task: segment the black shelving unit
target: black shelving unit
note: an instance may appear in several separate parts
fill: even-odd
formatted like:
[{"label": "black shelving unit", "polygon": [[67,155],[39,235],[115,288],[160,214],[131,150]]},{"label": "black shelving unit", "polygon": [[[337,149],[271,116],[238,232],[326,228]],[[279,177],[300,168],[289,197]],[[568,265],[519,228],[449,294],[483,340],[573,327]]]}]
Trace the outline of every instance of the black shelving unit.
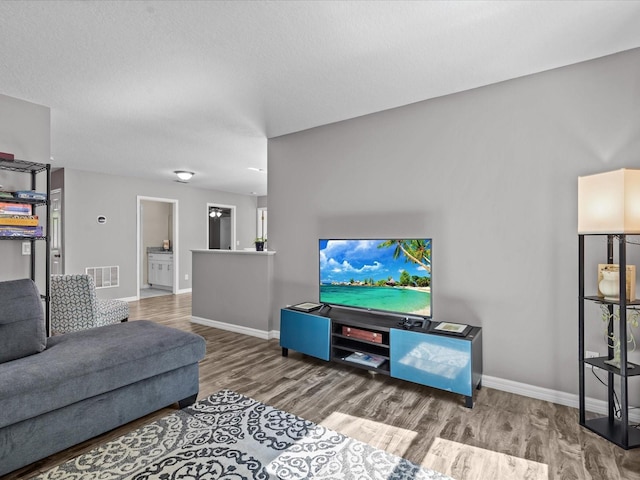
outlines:
[{"label": "black shelving unit", "polygon": [[51,189],[50,184],[51,172],[51,168],[50,164],[46,164],[26,161],[17,159],[13,160],[0,159],[0,170],[8,171],[30,175],[30,189],[36,190],[38,175],[45,174],[46,192],[46,200],[38,200],[15,198],[0,198],[0,202],[8,203],[25,204],[31,205],[32,214],[39,214],[38,207],[44,207],[45,211],[45,228],[42,236],[0,236],[0,240],[13,241],[31,241],[30,270],[30,278],[35,281],[36,277],[36,252],[35,245],[36,241],[45,241],[45,293],[41,295],[44,301],[45,318],[47,335],[50,334],[50,217],[50,205]]},{"label": "black shelving unit", "polygon": [[[579,234],[579,421],[581,425],[608,440],[625,449],[640,448],[640,430],[629,424],[629,380],[634,377],[640,377],[640,365],[629,363],[627,357],[627,309],[640,309],[640,300],[628,301],[627,297],[626,278],[627,272],[626,251],[627,239],[625,234],[594,234],[607,237],[607,264],[617,263],[619,267],[619,301],[610,301],[598,296],[585,296],[585,237],[593,235]],[[614,358],[614,346],[608,341],[606,356],[585,359],[585,306],[587,302],[597,303],[606,306],[611,316],[614,312],[615,308],[619,307],[618,335],[620,343],[620,369],[605,362]],[[606,373],[608,411],[607,416],[587,419],[585,405],[585,368],[597,367]],[[618,397],[620,410],[619,417],[616,412],[615,379],[619,379],[620,389]],[[608,323],[608,336],[612,336],[614,332],[613,321]],[[614,261],[616,240],[618,244],[617,262]]]}]

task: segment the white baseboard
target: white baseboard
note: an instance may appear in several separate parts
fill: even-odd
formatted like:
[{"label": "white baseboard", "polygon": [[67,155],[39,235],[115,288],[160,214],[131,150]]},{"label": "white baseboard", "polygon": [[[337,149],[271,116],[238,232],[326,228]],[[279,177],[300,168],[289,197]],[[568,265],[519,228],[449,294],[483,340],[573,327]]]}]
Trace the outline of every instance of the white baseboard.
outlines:
[{"label": "white baseboard", "polygon": [[274,338],[279,338],[279,331],[275,337],[273,331],[265,331],[248,327],[231,324],[194,316],[191,317],[191,322],[219,329],[248,335],[267,340]]},{"label": "white baseboard", "polygon": [[[579,408],[579,395],[553,390],[545,388],[504,379],[483,375],[482,380],[482,385],[491,388],[528,397],[551,402],[557,404],[575,408]],[[587,411],[603,415],[608,415],[608,406],[606,401],[587,397],[585,399],[585,407]],[[629,414],[629,419],[634,422],[640,422],[640,414],[632,411]]]},{"label": "white baseboard", "polygon": [[[137,300],[141,300],[139,299],[143,297],[126,297],[122,298],[118,298],[118,300],[123,300],[126,302],[134,302]],[[182,290],[178,290],[175,295],[179,295],[182,293],[191,293],[191,289],[189,288],[183,288]],[[172,294],[171,290],[167,290],[167,293],[171,293]],[[145,287],[144,286],[140,289],[148,288],[150,287]]]},{"label": "white baseboard", "polygon": [[578,396],[574,394],[570,394],[565,392],[561,392],[545,388],[490,376],[482,375],[482,385],[499,390],[542,400],[562,405],[578,408]]}]

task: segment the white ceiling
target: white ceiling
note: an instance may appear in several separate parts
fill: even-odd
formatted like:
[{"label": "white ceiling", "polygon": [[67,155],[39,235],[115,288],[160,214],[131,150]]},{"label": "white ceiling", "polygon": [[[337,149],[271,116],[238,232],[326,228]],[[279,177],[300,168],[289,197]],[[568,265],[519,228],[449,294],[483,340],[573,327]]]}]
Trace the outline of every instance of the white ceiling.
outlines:
[{"label": "white ceiling", "polygon": [[640,47],[640,1],[215,1],[0,1],[0,93],[51,107],[53,166],[173,181],[172,170],[184,169],[196,172],[190,185],[244,194],[267,194],[266,173],[253,171],[249,167],[267,169],[267,138],[273,137]]}]

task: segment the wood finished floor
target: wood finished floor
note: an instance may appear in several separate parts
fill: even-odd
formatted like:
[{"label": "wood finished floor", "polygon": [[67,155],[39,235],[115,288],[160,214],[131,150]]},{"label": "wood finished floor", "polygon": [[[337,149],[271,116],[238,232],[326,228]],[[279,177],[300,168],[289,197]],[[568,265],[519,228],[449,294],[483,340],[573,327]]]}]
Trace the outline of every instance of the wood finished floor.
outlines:
[{"label": "wood finished floor", "polygon": [[[282,357],[277,339],[269,341],[190,323],[191,294],[143,299],[130,304],[130,320],[147,319],[202,335],[207,341],[207,354],[200,367],[200,398],[222,389],[231,389],[273,406],[327,426],[423,465],[433,442],[438,438],[509,455],[548,465],[548,480],[640,480],[640,449],[626,451],[580,427],[577,410],[484,387],[479,391],[473,409],[465,409],[462,397],[380,375],[372,375],[365,371],[322,361],[291,351],[288,358]],[[121,435],[174,410],[167,408],[5,476],[0,480],[10,480],[28,478],[89,450],[98,444]],[[528,476],[514,476],[492,468],[485,471],[485,480],[524,479]],[[453,461],[459,479],[482,478],[466,474],[469,458],[461,458]]]}]

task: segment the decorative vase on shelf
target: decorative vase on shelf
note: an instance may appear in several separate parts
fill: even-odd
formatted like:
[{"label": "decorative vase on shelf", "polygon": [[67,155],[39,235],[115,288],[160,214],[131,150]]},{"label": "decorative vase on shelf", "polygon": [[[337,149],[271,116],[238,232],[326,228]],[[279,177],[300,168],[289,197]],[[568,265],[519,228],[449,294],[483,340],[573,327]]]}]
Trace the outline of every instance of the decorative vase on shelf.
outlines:
[{"label": "decorative vase on shelf", "polygon": [[619,300],[619,271],[615,270],[603,270],[602,275],[603,277],[599,284],[599,288],[600,292],[604,295],[605,300]]}]

